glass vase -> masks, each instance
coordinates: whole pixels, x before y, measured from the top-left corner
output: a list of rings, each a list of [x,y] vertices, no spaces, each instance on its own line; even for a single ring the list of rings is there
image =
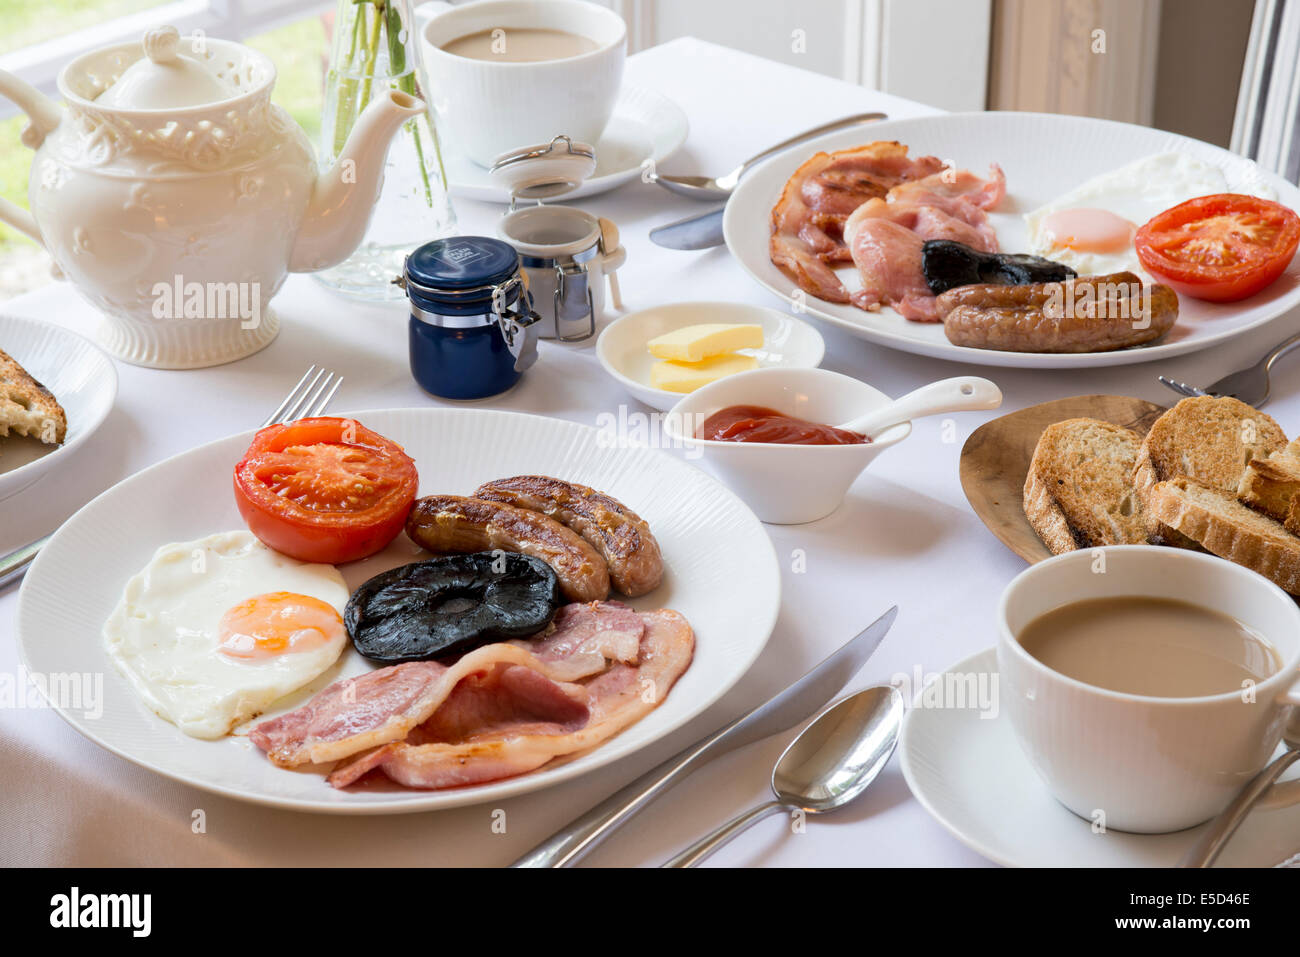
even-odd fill
[[[392,281],[402,275],[405,256],[421,244],[453,233],[457,222],[450,201],[437,126],[430,106],[422,114],[407,121],[393,140],[387,156],[383,186],[361,246],[345,262],[314,274],[319,281],[346,295],[372,300],[398,300],[406,294]],[[335,162],[358,116],[372,100],[395,88],[428,102],[426,77],[411,0],[339,0],[335,17],[331,58],[327,75],[320,147],[322,169]]]

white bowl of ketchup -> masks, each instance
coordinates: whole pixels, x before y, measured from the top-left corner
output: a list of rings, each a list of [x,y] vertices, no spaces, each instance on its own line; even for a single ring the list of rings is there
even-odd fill
[[[667,415],[663,427],[666,436],[691,449],[698,449],[711,470],[748,504],[761,521],[776,524],[800,524],[819,520],[837,510],[853,482],[875,457],[911,434],[910,422],[891,427],[867,442],[832,428],[892,401],[888,395],[854,378],[823,369],[766,368],[737,374],[714,382],[682,398]]]

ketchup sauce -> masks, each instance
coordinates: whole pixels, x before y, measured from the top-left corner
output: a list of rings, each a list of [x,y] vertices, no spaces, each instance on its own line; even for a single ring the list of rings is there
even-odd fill
[[[705,440],[766,443],[777,444],[828,445],[864,444],[870,441],[866,436],[856,433],[786,415],[765,407],[749,405],[738,405],[725,408],[708,417],[701,426],[697,437]]]

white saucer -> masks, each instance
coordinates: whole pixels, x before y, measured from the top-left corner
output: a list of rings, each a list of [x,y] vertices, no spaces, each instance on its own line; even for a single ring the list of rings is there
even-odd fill
[[[994,862],[1007,866],[1174,867],[1205,826],[1164,835],[1141,835],[1113,831],[1093,833],[1090,824],[1057,803],[1024,756],[1003,708],[994,718],[982,718],[977,708],[912,707],[905,717],[898,751],[903,773],[916,799],[962,843]],[[1220,857],[1217,866],[1272,867],[1300,850],[1300,804],[1285,809],[1256,811],[1246,820]],[[997,674],[996,650],[990,648],[949,668],[947,672],[962,675]]]
[[[556,200],[561,202],[599,194],[613,189],[638,177],[646,159],[659,164],[679,149],[685,141],[689,128],[687,116],[674,102],[652,91],[624,85],[612,116],[601,138],[595,145],[597,165],[593,175],[575,190]],[[454,197],[490,202],[509,203],[507,191],[495,183],[488,171],[454,149],[454,144],[449,144],[443,154],[451,192]]]

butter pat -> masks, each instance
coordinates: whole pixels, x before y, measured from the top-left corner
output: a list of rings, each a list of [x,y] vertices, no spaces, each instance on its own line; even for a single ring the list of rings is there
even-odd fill
[[[661,361],[653,364],[650,374],[650,384],[656,388],[677,393],[689,393],[725,376],[758,368],[758,360],[751,356],[727,354],[704,359],[698,362]]]
[[[696,362],[744,348],[762,348],[764,341],[762,326],[755,324],[722,324],[700,324],[683,327],[650,340],[647,345],[650,352],[655,358],[685,362]]]

